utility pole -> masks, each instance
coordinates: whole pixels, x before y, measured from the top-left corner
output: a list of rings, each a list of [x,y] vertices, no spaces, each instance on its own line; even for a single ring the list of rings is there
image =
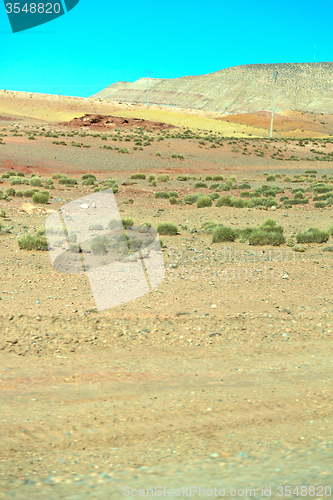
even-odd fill
[[[275,96],[276,80],[279,72],[275,71],[273,76],[274,78],[274,86],[273,95],[272,112],[271,119],[270,134],[270,138],[272,137],[273,129],[273,124],[274,106]]]
[[[148,72],[147,82],[146,97],[146,101],[145,103],[147,106],[148,102],[148,95],[149,81],[149,77],[150,73],[152,73],[149,69]]]

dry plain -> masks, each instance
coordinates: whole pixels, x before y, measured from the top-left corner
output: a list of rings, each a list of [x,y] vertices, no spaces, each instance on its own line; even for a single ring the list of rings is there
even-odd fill
[[[292,497],[327,498],[332,482],[332,351],[333,313],[331,232],[333,213],[328,194],[319,206],[321,191],[328,193],[332,182],[333,137],[330,117],[285,112],[274,140],[269,140],[266,116],[249,121],[240,115],[222,117],[209,113],[126,105],[74,98],[43,96],[0,91],[0,183],[2,215],[0,270],[0,377],[1,405],[0,498],[99,499],[124,498],[123,486],[138,490],[166,486],[166,497],[173,498],[167,490],[200,485],[211,498],[223,498],[223,494],[240,498],[245,494],[232,495],[231,489],[255,488],[255,498],[266,498],[261,489],[272,487],[271,498],[280,498],[278,486],[291,485]],[[111,177],[117,184],[116,200],[122,217],[133,217],[135,224],[172,222],[178,227],[177,235],[161,235],[166,278],[156,291],[110,310],[97,312],[86,275],[63,275],[53,270],[47,251],[21,249],[17,240],[42,228],[49,211],[106,185]],[[103,131],[88,127],[76,128],[62,124],[84,114],[136,117],[174,125],[171,129],[119,127]],[[268,217],[283,227],[286,241],[278,245],[251,245],[240,229],[259,227]],[[229,196],[248,201],[255,189],[265,204],[256,206],[217,206],[218,198],[202,209],[183,200],[190,194]],[[26,184],[10,186],[11,177],[2,175],[14,171],[29,181],[38,173],[42,182],[40,192],[49,191],[49,203],[39,204],[16,192],[32,189]],[[327,241],[303,243],[303,251],[294,251],[288,242],[313,226],[329,233]],[[233,241],[214,243],[210,221],[231,228],[237,235]],[[78,179],[75,185],[60,184],[58,178],[50,181],[55,173]],[[154,196],[159,192],[177,191],[178,203]],[[82,174],[95,174],[94,185],[82,185]],[[297,188],[307,202],[290,204],[281,198],[297,199]],[[265,197],[262,185],[277,191]],[[146,174],[146,179],[130,179],[137,172]],[[149,174],[156,176],[156,185],[148,181]],[[191,498],[203,498],[193,490]],[[195,187],[198,181],[208,186]]]

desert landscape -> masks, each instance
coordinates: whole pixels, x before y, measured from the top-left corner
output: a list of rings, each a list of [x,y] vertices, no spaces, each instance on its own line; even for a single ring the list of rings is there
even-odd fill
[[[331,498],[333,494],[332,473],[333,453],[332,422],[333,248],[333,122],[331,108],[319,102],[311,110],[312,94],[305,92],[308,102],[295,106],[291,95],[278,94],[273,137],[269,138],[271,96],[255,107],[254,98],[244,109],[237,100],[227,110],[217,98],[211,106],[194,105],[188,96],[172,99],[172,81],[156,81],[149,105],[144,105],[145,80],[131,90],[121,82],[110,91],[83,98],[0,90],[0,392],[1,404],[0,499],[115,499],[151,496],[205,498]],[[86,273],[62,274],[52,267],[45,230],[46,218],[67,203],[112,188],[123,223],[130,235],[131,227],[153,228],[159,235],[165,270],[165,280],[148,294],[107,310],[98,310]],[[314,81],[325,81],[333,63],[321,63]],[[105,256],[111,250],[106,247],[90,247],[93,254]],[[267,66],[252,68],[266,83]],[[202,81],[214,82],[218,75],[200,77],[201,94],[205,97]],[[229,69],[225,78],[239,78]],[[100,242],[97,229],[91,241]],[[332,92],[323,85],[317,92]]]

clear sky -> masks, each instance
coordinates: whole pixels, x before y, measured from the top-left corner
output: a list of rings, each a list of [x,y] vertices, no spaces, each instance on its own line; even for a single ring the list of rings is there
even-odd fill
[[[232,66],[257,63],[310,62],[332,61],[333,38],[332,33],[333,1],[285,0],[275,1],[249,0],[209,1],[186,0],[150,1],[80,0],[79,4],[65,15],[53,21],[30,30],[12,34],[4,3],[0,0],[0,89],[82,96],[87,97],[117,81],[134,81],[147,75],[147,69],[152,70],[152,78],[170,78],[209,73]]]

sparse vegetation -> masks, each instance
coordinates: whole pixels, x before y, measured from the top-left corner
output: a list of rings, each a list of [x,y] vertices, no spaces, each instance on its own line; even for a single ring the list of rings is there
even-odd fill
[[[284,231],[282,226],[277,225],[276,221],[269,218],[264,221],[260,226],[252,231],[249,237],[249,245],[266,245],[279,246],[285,242],[285,238],[283,234]]]
[[[107,253],[108,243],[108,239],[104,236],[103,236],[98,235],[93,237],[90,243],[90,247],[93,254],[98,255],[106,255]]]
[[[233,242],[237,238],[237,234],[235,230],[233,228],[225,226],[218,226],[213,230],[212,239],[212,243],[217,243],[230,241]]]
[[[169,193],[162,191],[157,191],[155,194],[155,198],[158,199],[168,199],[169,197]]]
[[[178,231],[177,227],[174,223],[170,222],[162,222],[158,224],[157,229],[158,234],[163,235],[176,235]]]
[[[135,174],[131,174],[131,179],[146,179],[146,174],[142,173],[133,173]]]
[[[47,240],[45,233],[45,229],[41,229],[32,234],[26,234],[21,237],[17,239],[19,248],[25,250],[37,250],[44,251],[48,250]]]
[[[35,203],[43,204],[47,204],[49,200],[49,193],[47,192],[35,192],[32,196],[32,201]]]
[[[121,221],[123,225],[123,226],[125,229],[132,228],[134,224],[134,220],[132,218],[128,217],[124,218],[122,218]]]
[[[327,242],[330,236],[330,232],[328,231],[324,231],[317,228],[311,228],[304,232],[298,232],[296,235],[296,239],[297,243],[322,243]]]
[[[40,178],[36,176],[35,176],[31,178],[30,182],[30,186],[35,187],[40,187],[42,186],[42,182],[41,178]]]
[[[197,208],[211,207],[213,202],[212,203],[212,199],[208,196],[200,196],[197,200]]]

